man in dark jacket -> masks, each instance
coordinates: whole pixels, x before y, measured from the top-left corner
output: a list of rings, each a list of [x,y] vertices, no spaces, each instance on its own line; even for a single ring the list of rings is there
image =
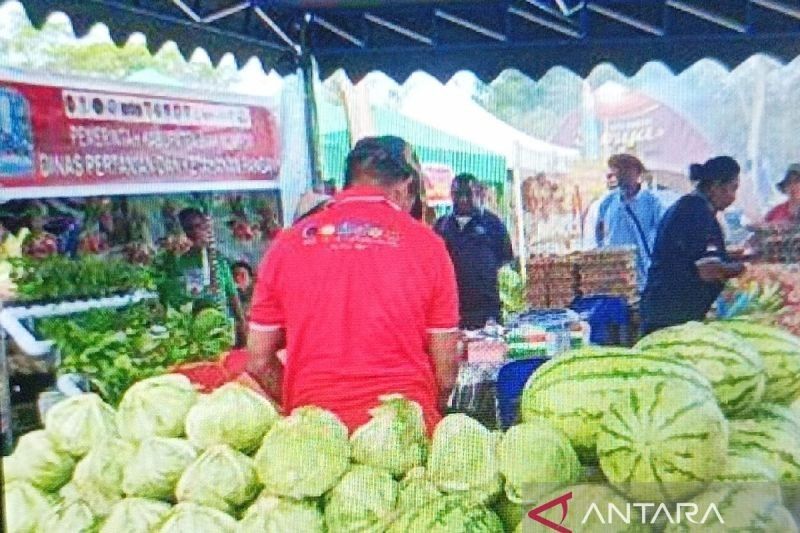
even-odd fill
[[[501,310],[498,283],[498,271],[504,264],[513,260],[513,252],[508,232],[502,221],[498,217],[475,204],[476,177],[469,174],[461,174],[454,179],[451,189],[453,204],[453,213],[443,217],[436,222],[435,229],[444,239],[455,268],[459,292],[461,328],[478,329],[484,326],[489,318],[500,322]]]

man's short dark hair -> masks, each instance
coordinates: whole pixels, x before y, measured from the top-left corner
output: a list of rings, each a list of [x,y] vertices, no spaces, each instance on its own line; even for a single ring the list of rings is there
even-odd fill
[[[254,276],[254,271],[252,267],[248,262],[240,260],[233,263],[230,269],[233,271],[238,268],[245,269],[249,274],[251,278]]]
[[[452,186],[454,187],[458,187],[473,186],[478,183],[478,178],[472,174],[466,173],[461,173],[454,178]]]
[[[391,185],[412,177],[418,180],[417,171],[406,161],[406,148],[410,145],[400,137],[387,135],[379,137],[367,137],[359,140],[347,157],[346,164],[345,187],[349,187],[359,175],[367,174],[371,176],[381,185]]]
[[[178,215],[178,219],[182,229],[187,234],[194,229],[192,226],[192,221],[197,218],[205,218],[203,212],[196,208],[192,207],[187,207],[180,211]]]

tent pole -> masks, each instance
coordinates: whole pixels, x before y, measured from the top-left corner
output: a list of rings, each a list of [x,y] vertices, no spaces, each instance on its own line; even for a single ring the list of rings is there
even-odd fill
[[[298,59],[303,78],[305,119],[309,161],[311,173],[311,184],[315,189],[322,190],[322,180],[320,160],[318,119],[316,102],[314,58],[308,43],[308,33],[311,20],[307,14],[301,35]]]

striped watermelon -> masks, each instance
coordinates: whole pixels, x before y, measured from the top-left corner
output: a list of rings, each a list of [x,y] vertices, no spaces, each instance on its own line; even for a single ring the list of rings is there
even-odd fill
[[[749,341],[761,355],[764,361],[766,373],[766,386],[763,401],[770,403],[789,404],[800,396],[800,338],[776,327],[743,321],[732,320],[712,323],[718,329],[732,332]]]
[[[388,529],[386,533],[405,533],[410,532],[433,533],[504,533],[504,527],[503,523],[496,513],[481,505],[469,502],[458,496],[444,496],[421,507],[404,512]]]
[[[765,383],[765,369],[763,360],[757,351],[747,343],[742,343],[740,339],[734,334],[716,329],[698,322],[690,322],[681,325],[663,329],[650,334],[640,340],[636,348],[645,351],[661,351],[666,357],[682,360],[691,364],[711,382],[717,400],[726,416],[734,417],[743,415],[760,403],[764,393]]]
[[[733,452],[729,452],[723,469],[715,476],[714,481],[722,483],[776,483],[778,480],[778,475],[774,468],[762,460],[755,457],[750,457]]]
[[[780,480],[784,482],[800,482],[800,424],[790,409],[777,405],[765,405],[760,408],[751,419],[732,421],[730,445],[733,453],[762,461],[777,472]]]
[[[609,482],[624,494],[636,501],[682,501],[701,492],[726,461],[728,448],[728,423],[713,397],[697,389],[692,383],[680,380],[665,380],[653,385],[643,383],[612,401],[602,420],[596,447],[600,465]]]
[[[715,484],[692,501],[699,509],[698,515],[694,517],[695,521],[700,522],[712,503],[717,509],[725,524],[720,523],[715,515],[709,515],[705,524],[694,524],[685,518],[679,523],[668,524],[663,533],[727,533],[732,531],[774,533],[797,533],[798,529],[793,517],[783,504],[780,488],[776,485]]]
[[[710,384],[697,370],[687,363],[668,360],[656,354],[647,354],[622,348],[599,350],[595,348],[587,351],[579,350],[551,360],[544,364],[531,376],[522,394],[520,409],[522,421],[529,421],[543,417],[568,436],[573,446],[585,464],[596,462],[595,448],[599,423],[610,402],[622,393],[627,393],[631,386],[645,383],[652,386],[665,381],[682,381],[692,386],[696,394],[704,393],[713,397]]]

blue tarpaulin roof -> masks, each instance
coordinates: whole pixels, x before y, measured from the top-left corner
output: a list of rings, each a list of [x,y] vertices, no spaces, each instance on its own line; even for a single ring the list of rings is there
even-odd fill
[[[377,69],[401,82],[415,70],[424,70],[444,81],[460,70],[471,70],[484,80],[492,80],[505,68],[515,68],[535,78],[558,64],[585,76],[598,63],[611,62],[624,73],[632,74],[648,61],[662,61],[674,71],[680,71],[702,58],[712,57],[732,68],[755,53],[765,53],[785,62],[800,55],[800,2],[796,0],[729,0],[714,2],[699,0],[451,0],[447,1],[395,0],[49,0],[22,0],[33,23],[40,26],[52,11],[64,11],[71,19],[77,35],[84,33],[96,22],[106,23],[118,44],[134,31],[144,33],[152,50],[172,39],[186,55],[202,46],[215,61],[230,51],[241,61],[255,55],[282,74],[295,69],[300,50],[314,54],[323,78],[342,67],[353,80]]]

